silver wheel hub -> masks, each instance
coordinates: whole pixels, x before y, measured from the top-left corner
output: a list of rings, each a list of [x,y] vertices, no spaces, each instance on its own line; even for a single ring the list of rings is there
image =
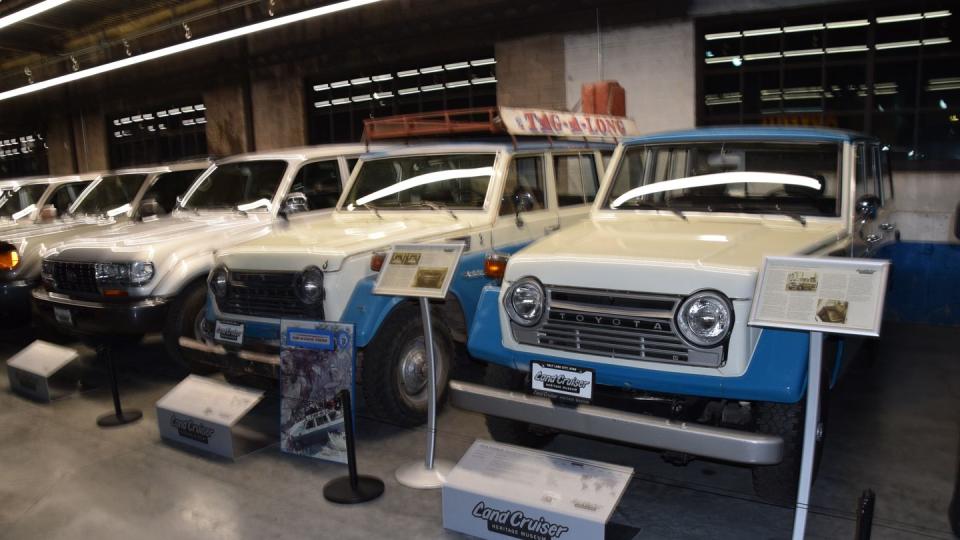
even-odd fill
[[[406,348],[401,357],[400,374],[401,382],[401,389],[409,396],[413,397],[423,392],[427,385],[428,379],[428,363],[423,338],[419,338]]]

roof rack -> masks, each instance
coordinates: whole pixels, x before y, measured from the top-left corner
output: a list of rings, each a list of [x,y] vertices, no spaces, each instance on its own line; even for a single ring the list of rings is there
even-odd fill
[[[499,109],[495,107],[470,108],[423,113],[400,115],[381,118],[364,119],[364,132],[362,140],[366,142],[378,140],[406,138],[435,135],[448,135],[466,133],[481,133],[500,134],[506,132],[499,117]]]

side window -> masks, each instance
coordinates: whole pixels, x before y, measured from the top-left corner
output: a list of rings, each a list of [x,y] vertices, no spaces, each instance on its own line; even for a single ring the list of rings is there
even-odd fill
[[[595,199],[599,184],[596,166],[592,155],[565,155],[555,156],[554,161],[558,203],[560,207],[585,204],[591,202]]]
[[[57,215],[63,215],[76,200],[85,188],[89,186],[90,182],[77,182],[67,184],[57,187],[45,203],[54,205],[57,211]]]
[[[603,166],[604,171],[610,170],[609,169],[612,158],[613,150],[601,150],[601,155]]]
[[[863,143],[857,143],[855,147],[856,175],[856,184],[857,198],[865,194],[878,195],[879,180],[878,159],[877,149],[876,145],[867,145]]]
[[[306,196],[309,211],[335,207],[342,191],[342,182],[338,160],[328,160],[309,163],[302,166],[294,180],[290,192],[301,192]]]
[[[352,174],[353,170],[355,169],[356,165],[359,161],[359,159],[357,158],[351,158],[346,160],[346,162],[348,173]]]
[[[170,213],[175,209],[178,197],[182,196],[205,169],[200,169],[196,170],[189,170],[170,172],[158,176],[145,194],[142,200],[154,199],[159,205],[163,213]]]
[[[510,163],[503,194],[503,203],[501,204],[500,215],[511,215],[515,213],[514,196],[524,194],[528,195],[533,205],[532,210],[540,210],[546,207],[542,156],[532,156],[530,157],[515,157]]]
[[[881,171],[882,197],[884,204],[891,202],[894,197],[894,189],[892,176],[892,172],[890,164],[890,155],[888,151],[884,151],[882,148],[878,151],[880,171]]]

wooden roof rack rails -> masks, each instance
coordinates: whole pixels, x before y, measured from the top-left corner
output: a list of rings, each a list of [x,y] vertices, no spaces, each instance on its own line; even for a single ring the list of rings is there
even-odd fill
[[[367,144],[371,141],[442,135],[452,135],[468,133],[480,133],[499,134],[506,133],[499,116],[499,110],[495,107],[470,108],[365,119],[363,139]]]

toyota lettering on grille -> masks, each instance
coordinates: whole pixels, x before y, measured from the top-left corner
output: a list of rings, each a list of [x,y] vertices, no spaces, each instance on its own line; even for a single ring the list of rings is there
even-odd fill
[[[642,330],[668,333],[672,332],[671,324],[666,321],[655,321],[644,319],[639,319],[624,317],[615,317],[575,312],[556,311],[551,310],[549,316],[549,320],[559,322],[576,323],[587,324],[611,328],[620,328]]]

